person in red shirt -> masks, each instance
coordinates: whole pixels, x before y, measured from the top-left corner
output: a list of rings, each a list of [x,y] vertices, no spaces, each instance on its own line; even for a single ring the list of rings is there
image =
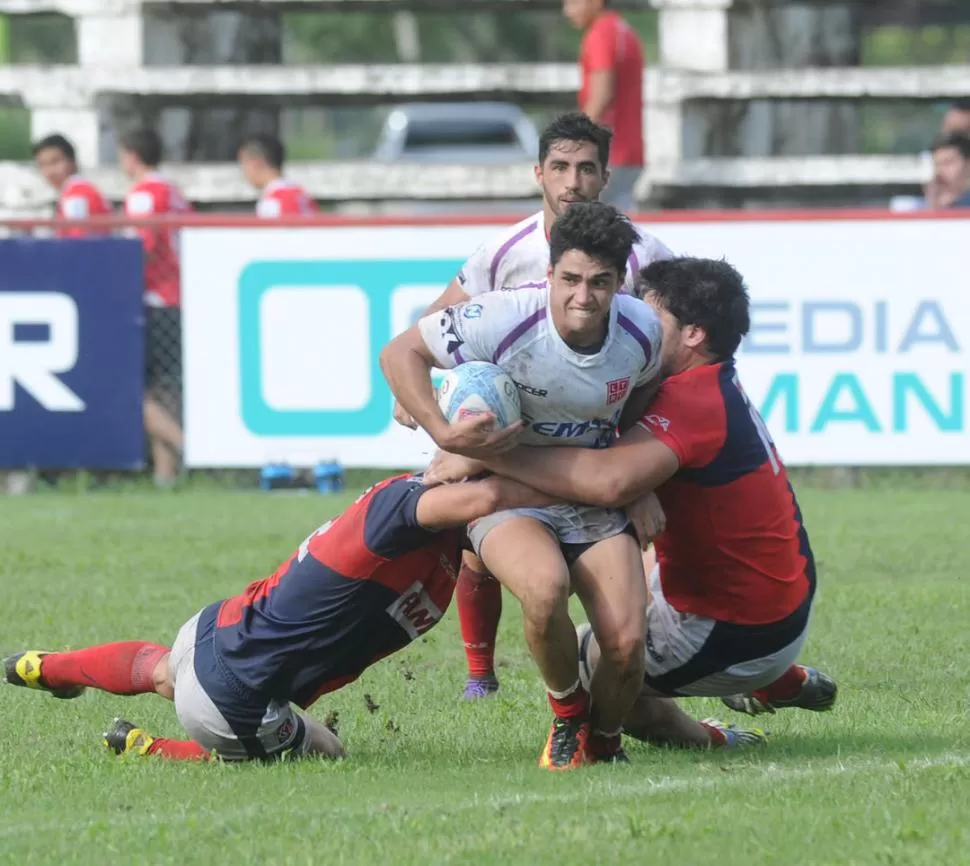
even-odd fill
[[[822,711],[833,708],[837,684],[824,673],[795,663],[805,641],[816,584],[815,561],[801,512],[783,463],[761,417],[746,398],[735,368],[734,354],[750,326],[748,293],[740,274],[724,261],[681,258],[655,262],[640,272],[647,299],[663,322],[662,365],[667,377],[640,422],[606,449],[520,448],[482,463],[439,454],[428,475],[435,480],[465,477],[490,469],[560,498],[605,507],[627,507],[645,544],[656,533],[657,563],[648,576],[646,672],[642,694],[624,724],[625,732],[639,738],[685,746],[732,745],[764,739],[758,731],[744,731],[712,721],[696,723],[667,698],[690,696],[722,697],[730,708],[754,715],[787,706]],[[599,653],[589,626],[579,626],[581,680],[591,676]],[[663,529],[657,533],[649,526],[656,521]]]
[[[181,354],[180,275],[177,229],[153,226],[137,230],[145,250],[146,374],[145,423],[152,450],[155,483],[161,487],[171,486],[177,478],[179,458],[183,445],[182,432],[174,416],[181,400]],[[162,158],[162,143],[157,133],[149,129],[138,129],[125,134],[120,140],[120,162],[122,170],[133,182],[124,202],[125,215],[134,222],[148,218],[190,212],[191,207],[179,189],[157,171]]]
[[[343,513],[314,531],[271,577],[253,582],[238,595],[209,604],[183,624],[171,648],[146,641],[122,641],[66,652],[25,651],[3,659],[3,678],[12,685],[45,691],[61,699],[74,699],[89,687],[120,695],[154,693],[174,702],[179,721],[192,740],[159,738],[120,718],[104,736],[104,745],[116,752],[180,760],[208,759],[213,753],[226,761],[262,760],[311,754],[340,758],[345,752],[335,733],[303,712],[319,698],[357,679],[365,669],[431,630],[444,616],[453,595],[467,523],[506,508],[549,505],[552,499],[513,481],[499,478],[435,487],[412,475],[389,478],[366,491]]]
[[[62,134],[53,134],[33,143],[32,152],[36,166],[43,177],[59,195],[55,208],[56,218],[64,220],[84,220],[90,217],[107,215],[112,212],[111,205],[93,183],[79,175],[74,145]],[[74,227],[57,229],[58,237],[80,237],[93,233],[89,228]]]
[[[635,186],[644,166],[643,111],[643,96],[642,87],[644,64],[643,48],[638,35],[619,14],[606,8],[609,0],[564,0],[564,13],[573,25],[584,33],[580,49],[581,89],[578,98],[580,109],[594,121],[610,127],[614,133],[610,180],[600,199],[626,211],[635,207]]]
[[[254,135],[246,140],[239,149],[238,160],[242,172],[247,181],[262,193],[256,206],[257,216],[273,219],[285,216],[308,215],[319,212],[316,204],[300,186],[282,177],[285,154],[284,144],[277,138],[270,135]]]

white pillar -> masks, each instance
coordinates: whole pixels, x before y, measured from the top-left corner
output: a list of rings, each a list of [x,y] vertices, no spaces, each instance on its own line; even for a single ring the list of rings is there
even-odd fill
[[[653,5],[659,9],[659,44],[661,65],[666,68],[687,71],[710,72],[726,71],[729,67],[728,44],[728,11],[734,0],[653,0]]]

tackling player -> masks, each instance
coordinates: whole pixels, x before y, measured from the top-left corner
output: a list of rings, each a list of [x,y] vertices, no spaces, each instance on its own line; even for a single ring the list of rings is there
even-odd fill
[[[517,384],[522,405],[523,441],[551,450],[572,443],[592,450],[609,444],[626,403],[640,407],[647,386],[658,377],[661,324],[651,307],[628,295],[617,295],[637,232],[627,218],[608,205],[592,202],[574,204],[553,226],[550,239],[549,286],[528,291],[494,292],[427,317],[391,342],[381,353],[381,365],[395,397],[443,449],[473,456],[509,445],[516,429],[472,437],[446,421],[436,403],[431,380],[432,367],[452,368],[467,361],[488,361],[501,367]],[[642,675],[645,595],[638,547],[622,511],[565,505],[498,513],[469,526],[469,536],[487,568],[522,604],[527,642],[546,683],[555,718],[539,765],[556,771],[577,766],[589,760],[623,760],[619,735],[622,722],[636,697]],[[577,641],[567,608],[571,582],[585,605],[603,653],[588,695],[577,679]]]
[[[268,219],[274,219],[284,216],[309,215],[319,212],[316,204],[299,185],[283,177],[282,173],[285,156],[284,144],[274,136],[261,134],[252,136],[244,141],[238,152],[238,162],[245,179],[261,193],[256,206],[257,216]]]
[[[438,480],[478,473],[487,468],[564,499],[618,509],[655,490],[666,515],[666,528],[655,540],[659,563],[649,576],[645,677],[640,699],[624,724],[625,731],[640,738],[684,745],[727,745],[739,732],[696,722],[663,696],[722,696],[731,708],[754,714],[788,706],[827,711],[835,704],[836,684],[827,675],[794,663],[805,642],[816,582],[815,562],[799,506],[781,460],[763,422],[739,383],[733,356],[750,325],[748,293],[740,275],[726,262],[688,258],[656,263],[642,270],[647,299],[663,321],[663,369],[669,375],[637,427],[622,435],[616,444],[605,450],[520,448],[481,463],[440,454],[428,475]],[[599,650],[588,628],[581,628],[582,654],[588,673],[596,667]]]
[[[554,500],[513,482],[499,478],[431,488],[414,476],[398,476],[372,487],[341,515],[317,529],[271,577],[251,583],[239,596],[207,605],[181,628],[171,648],[144,641],[111,643],[70,652],[52,653],[28,651],[4,659],[5,678],[9,684],[47,691],[60,698],[76,698],[89,686],[123,696],[153,692],[174,702],[177,715],[190,740],[160,739],[120,718],[104,736],[104,744],[113,750],[180,760],[205,759],[213,753],[226,760],[273,759],[285,753],[343,756],[343,746],[330,730],[290,706],[292,702],[303,708],[357,678],[367,667],[424,634],[440,620],[451,600],[465,534],[463,525],[499,509],[548,504]]]
[[[495,290],[515,288],[533,288],[545,284],[550,258],[549,234],[556,220],[573,204],[598,200],[610,176],[609,163],[612,133],[580,112],[571,112],[556,119],[541,133],[535,177],[542,190],[542,210],[488,240],[471,256],[442,295],[426,310],[425,315]],[[455,596],[468,664],[468,676],[463,693],[466,699],[485,697],[499,689],[494,664],[496,636],[501,614],[502,590],[475,555],[465,553]],[[653,261],[668,258],[673,254],[656,237],[638,232],[628,259],[620,291],[633,294],[638,270]],[[395,420],[414,428],[414,421],[395,403]]]
[[[94,183],[79,175],[74,145],[61,134],[53,134],[33,143],[32,152],[38,171],[58,194],[55,212],[58,219],[71,220],[82,220],[92,216],[103,216],[111,213],[111,206]],[[89,228],[58,228],[57,233],[58,237],[81,237],[91,232]]]

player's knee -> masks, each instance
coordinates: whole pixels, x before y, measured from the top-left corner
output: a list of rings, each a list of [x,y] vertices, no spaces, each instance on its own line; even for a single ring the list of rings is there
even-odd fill
[[[632,674],[638,674],[642,676],[645,662],[644,657],[644,635],[635,625],[635,623],[603,635],[599,635],[598,639],[600,658],[604,660],[614,668]]]
[[[169,663],[170,653],[162,657],[156,665],[153,671],[153,683],[154,691],[161,696],[169,700],[174,700],[174,683],[171,676]]]
[[[533,583],[527,595],[522,601],[524,616],[540,634],[550,628],[551,624],[564,614],[568,614],[569,584],[568,575],[552,573],[545,575],[536,575]]]

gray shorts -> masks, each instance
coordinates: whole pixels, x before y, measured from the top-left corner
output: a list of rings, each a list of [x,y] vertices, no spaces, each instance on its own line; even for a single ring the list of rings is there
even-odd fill
[[[201,611],[182,626],[173,644],[169,660],[169,672],[174,684],[174,703],[179,722],[192,739],[224,760],[233,761],[279,757],[285,752],[301,755],[307,752],[310,742],[310,733],[305,717],[289,704],[271,701],[264,707],[253,708],[256,717],[262,720],[244,732],[237,724],[235,731],[199,680],[195,668],[196,649],[199,643],[197,635]]]
[[[558,505],[545,508],[528,508],[514,509],[497,512],[480,519],[469,525],[468,534],[476,555],[480,555],[481,545],[488,533],[497,526],[516,518],[523,517],[533,518],[543,524],[561,545],[588,545],[610,538],[622,532],[629,522],[625,513],[619,510],[575,505]]]

